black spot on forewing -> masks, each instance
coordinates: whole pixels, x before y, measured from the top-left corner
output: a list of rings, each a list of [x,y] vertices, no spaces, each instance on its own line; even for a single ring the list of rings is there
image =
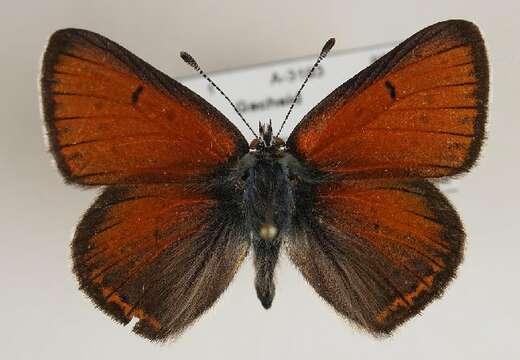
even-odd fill
[[[388,90],[392,99],[395,99],[397,95],[396,94],[396,89],[392,82],[388,80],[386,81],[385,82],[385,86]]]
[[[131,96],[131,99],[132,105],[135,105],[137,102],[139,98],[139,97],[143,90],[143,86],[139,85],[133,92]]]

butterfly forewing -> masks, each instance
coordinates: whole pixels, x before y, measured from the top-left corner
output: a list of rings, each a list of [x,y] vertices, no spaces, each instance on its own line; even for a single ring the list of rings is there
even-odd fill
[[[118,45],[100,35],[85,30],[65,29],[52,35],[44,56],[41,82],[44,114],[52,151],[63,175],[67,181],[84,185],[94,185],[132,183],[155,183],[177,181],[212,173],[217,168],[248,151],[247,142],[233,124],[204,100],[180,84],[149,65]]]
[[[295,129],[288,140],[288,147],[301,158],[324,171],[344,175],[350,178],[392,177],[442,177],[466,171],[472,166],[478,156],[483,138],[488,96],[488,65],[482,37],[474,24],[459,20],[452,20],[430,26],[410,38],[334,91],[312,110]]]

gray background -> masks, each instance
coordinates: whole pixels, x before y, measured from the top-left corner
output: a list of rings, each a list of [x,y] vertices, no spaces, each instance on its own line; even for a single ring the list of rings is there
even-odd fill
[[[519,1],[383,1],[289,1],[265,0],[261,3],[245,1],[69,1],[2,2],[0,22],[0,169],[2,177],[0,191],[0,344],[0,357],[7,359],[134,359],[270,358],[327,359],[391,358],[407,359],[518,358],[519,310],[518,262],[520,246],[518,242],[518,165],[520,122],[518,111],[520,54],[518,39],[520,8]],[[403,39],[427,25],[450,18],[464,18],[476,22],[484,33],[492,66],[492,94],[487,143],[478,167],[470,175],[460,179],[460,191],[450,197],[462,215],[468,231],[466,255],[458,277],[441,300],[428,307],[421,316],[407,323],[390,339],[376,340],[346,324],[321,300],[287,261],[283,261],[278,272],[278,292],[272,310],[265,312],[255,297],[250,260],[246,262],[233,283],[214,308],[174,343],[164,346],[152,344],[134,335],[96,310],[78,289],[70,270],[69,243],[74,225],[95,196],[96,191],[83,191],[64,185],[53,165],[43,140],[38,101],[37,82],[41,54],[48,36],[58,28],[73,26],[97,31],[115,40],[174,77],[192,73],[178,58],[178,50],[190,50],[211,71],[316,53],[327,37],[337,37],[337,50]]]

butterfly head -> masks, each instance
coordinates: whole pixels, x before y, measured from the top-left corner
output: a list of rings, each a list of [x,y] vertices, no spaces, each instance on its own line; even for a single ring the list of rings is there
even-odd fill
[[[265,124],[259,123],[259,130],[261,141],[265,147],[270,147],[273,139],[272,134],[273,133],[272,128],[272,124],[271,120],[269,120],[269,124]]]
[[[271,120],[269,120],[269,124],[265,123],[266,124],[259,123],[259,137],[255,138],[250,144],[250,149],[256,151],[267,150],[272,152],[281,150],[285,146],[285,142],[281,138],[277,136],[273,136],[273,133]]]

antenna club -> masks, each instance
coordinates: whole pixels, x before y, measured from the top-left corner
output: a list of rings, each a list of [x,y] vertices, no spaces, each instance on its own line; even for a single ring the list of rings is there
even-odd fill
[[[187,52],[181,51],[180,54],[180,56],[185,63],[186,63],[197,71],[200,71],[200,67],[199,66],[193,57],[189,54]]]
[[[325,57],[333,47],[335,44],[335,38],[330,38],[325,44],[323,47],[321,52],[320,55],[321,58]]]

